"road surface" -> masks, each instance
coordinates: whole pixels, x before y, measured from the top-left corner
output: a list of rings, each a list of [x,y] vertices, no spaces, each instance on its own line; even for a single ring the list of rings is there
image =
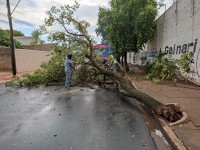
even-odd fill
[[[124,101],[125,97],[123,97],[111,90],[107,90],[99,88],[95,89],[81,88],[74,88],[70,91],[66,91],[62,86],[55,86],[47,87],[41,86],[37,88],[27,89],[6,89],[1,83],[0,98],[0,150],[155,150],[157,149],[143,118],[137,106],[131,106]]]

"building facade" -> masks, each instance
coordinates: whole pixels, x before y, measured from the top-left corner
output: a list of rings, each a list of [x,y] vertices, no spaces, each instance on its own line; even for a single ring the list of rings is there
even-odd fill
[[[18,41],[23,45],[31,45],[32,40],[33,42],[33,37],[31,36],[17,36],[19,37],[14,37],[14,39]]]

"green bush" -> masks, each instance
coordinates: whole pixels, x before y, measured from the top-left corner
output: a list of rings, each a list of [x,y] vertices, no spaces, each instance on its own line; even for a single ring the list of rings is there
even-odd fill
[[[163,56],[159,56],[157,59],[148,65],[148,73],[146,69],[146,73],[145,78],[148,79],[149,79],[157,83],[165,83],[165,82],[170,80],[176,82],[176,74],[178,70],[177,66],[176,65],[176,61],[165,57]]]
[[[154,64],[153,62],[147,61],[146,60],[145,64],[140,67],[144,72],[144,74],[148,74],[151,70]]]
[[[14,41],[15,48],[21,48],[22,50],[23,47],[21,43],[19,41],[15,40]]]
[[[23,75],[21,78],[17,77],[16,76],[13,80],[6,83],[7,86],[18,87],[28,86],[29,87],[41,84],[45,84],[54,83],[63,82],[65,78],[64,67],[64,57],[62,57],[59,55],[53,55],[51,59],[48,63],[45,63],[41,65],[41,69],[39,69],[32,74],[33,75],[27,74]]]
[[[9,47],[10,45],[10,31],[8,30],[0,30],[0,46],[4,46]],[[14,39],[14,42],[15,48],[22,48],[22,44],[18,41]],[[19,31],[14,30],[14,36],[24,36],[23,33],[22,33]]]
[[[31,75],[30,74],[26,74],[19,78],[20,77],[16,77],[11,81],[7,82],[6,85],[12,87],[22,87],[26,86],[31,87],[37,85],[43,84],[47,85],[51,83],[60,83],[64,84],[65,77],[64,64],[65,56],[66,52],[62,52],[64,53],[54,53],[54,54],[51,59],[48,63],[44,63],[41,65],[41,69],[39,69],[36,71]],[[97,80],[102,77],[97,69],[89,64],[82,64],[79,68],[72,71],[73,72],[72,76],[74,85],[77,85],[84,82],[93,82]],[[76,59],[77,56],[73,57]]]
[[[185,72],[189,73],[190,71],[190,65],[193,60],[193,54],[191,51],[190,53],[184,54],[183,53],[178,61],[177,59],[177,63]]]
[[[166,81],[170,81],[177,82],[177,79],[180,77],[184,77],[181,75],[180,68],[183,68],[186,73],[187,71],[187,74],[190,70],[190,64],[194,55],[191,53],[188,54],[182,54],[180,58],[180,59],[175,60],[169,57],[167,57],[163,54],[159,54],[155,60],[151,62],[150,61],[146,61],[144,66],[142,66],[142,68],[145,74],[145,78],[148,79],[149,79],[156,83],[165,83]],[[185,80],[185,77],[184,78]]]

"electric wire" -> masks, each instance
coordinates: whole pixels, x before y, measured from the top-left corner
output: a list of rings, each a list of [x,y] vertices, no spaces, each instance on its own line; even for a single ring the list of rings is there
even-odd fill
[[[12,16],[13,21],[14,21],[20,24],[25,25],[34,29],[38,29],[35,27],[31,24],[27,22],[17,19],[13,17]],[[7,15],[4,14],[0,12],[0,16],[3,16],[7,18]]]
[[[13,14],[15,10],[19,4],[21,0],[19,0],[12,12],[11,14]]]

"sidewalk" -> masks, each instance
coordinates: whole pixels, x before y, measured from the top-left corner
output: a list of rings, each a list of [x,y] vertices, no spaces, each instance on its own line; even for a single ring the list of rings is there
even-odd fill
[[[131,72],[134,72],[133,73],[129,75],[130,79],[135,82],[137,89],[149,95],[159,101],[165,104],[168,103],[178,103],[182,110],[188,114],[190,120],[186,123],[178,126],[172,127],[172,129],[174,132],[189,150],[195,150],[200,149],[200,116],[200,87],[191,86],[182,84],[180,83],[175,86],[173,85],[157,85],[153,83],[150,81],[144,80],[143,77],[139,71],[137,67],[131,67]]]

